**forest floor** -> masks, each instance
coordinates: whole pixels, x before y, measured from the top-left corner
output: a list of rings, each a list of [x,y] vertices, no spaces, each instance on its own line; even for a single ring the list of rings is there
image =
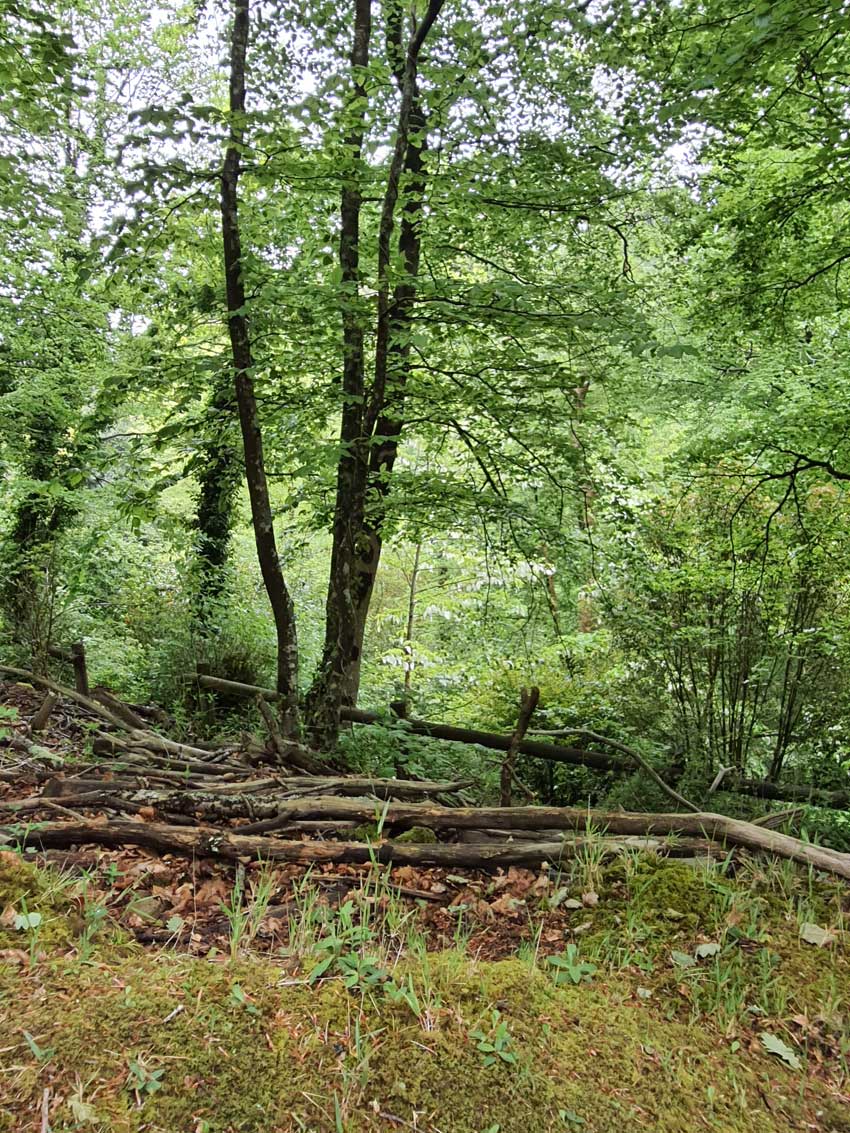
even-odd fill
[[[0,1133],[142,1133],[419,1130],[423,1133],[534,1133],[548,1131],[812,1130],[850,1133],[850,887],[789,863],[737,854],[718,861],[675,862],[631,849],[612,861],[590,844],[563,869],[450,870],[334,864],[318,866],[186,859],[136,848],[0,851]],[[60,716],[56,734],[40,741],[57,749],[79,740]],[[12,782],[0,785],[0,802],[27,793]]]

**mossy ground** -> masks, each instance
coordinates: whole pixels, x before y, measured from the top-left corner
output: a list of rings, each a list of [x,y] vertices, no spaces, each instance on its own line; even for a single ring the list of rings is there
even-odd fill
[[[556,987],[541,954],[486,964],[461,951],[392,953],[367,940],[346,988],[342,965],[328,969],[332,978],[310,985],[304,977],[314,959],[296,966],[271,958],[200,960],[168,951],[148,952],[92,916],[55,878],[0,854],[0,908],[36,909],[43,914],[38,935],[8,926],[0,932],[0,1133],[40,1133],[45,1096],[52,1133],[192,1133],[417,1130],[427,1133],[517,1133],[717,1130],[726,1133],[803,1130],[850,1133],[846,1083],[847,1032],[840,1015],[850,1000],[850,968],[842,941],[821,949],[799,942],[799,915],[834,924],[842,896],[795,877],[707,878],[688,868],[640,858],[598,872],[599,904],[584,910],[579,954],[599,968],[590,981]],[[763,1028],[783,1038],[802,1060],[795,1071],[765,1052],[756,1034]],[[720,943],[720,953],[682,968],[669,960],[672,952],[690,957],[700,940]]]

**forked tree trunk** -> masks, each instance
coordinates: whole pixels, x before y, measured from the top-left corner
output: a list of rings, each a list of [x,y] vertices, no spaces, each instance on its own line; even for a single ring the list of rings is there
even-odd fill
[[[297,692],[298,660],[294,608],[283,575],[277,551],[272,512],[265,469],[262,436],[253,381],[254,362],[246,304],[238,210],[238,187],[240,172],[240,154],[244,144],[245,74],[249,26],[249,0],[234,0],[230,72],[230,133],[221,180],[221,215],[228,318],[236,396],[243,442],[246,475],[257,553],[263,579],[272,610],[277,638],[277,687],[282,699],[282,725],[285,736],[296,737],[299,731]]]
[[[327,602],[326,634],[321,665],[307,702],[313,741],[322,747],[334,746],[339,728],[341,707],[357,703],[365,628],[380,559],[387,497],[404,423],[404,398],[410,364],[409,332],[420,259],[420,226],[425,180],[424,161],[426,121],[417,93],[419,54],[445,0],[432,0],[404,49],[400,4],[391,5],[388,18],[390,62],[401,94],[395,144],[382,205],[378,239],[378,306],[373,383],[367,392],[362,328],[343,303],[344,365],[344,397],[332,557]],[[343,188],[340,251],[344,295],[357,295],[360,195],[358,179],[366,99],[364,71],[369,57],[370,0],[355,0],[352,105],[357,108],[345,140],[354,179]],[[403,202],[397,247],[405,276],[393,289],[390,280],[391,248],[399,197]]]

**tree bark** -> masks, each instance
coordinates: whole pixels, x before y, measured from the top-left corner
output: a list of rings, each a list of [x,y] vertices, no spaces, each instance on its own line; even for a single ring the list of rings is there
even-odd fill
[[[408,584],[408,607],[404,641],[405,655],[404,679],[403,686],[404,691],[403,696],[405,707],[405,716],[409,711],[409,703],[412,685],[412,676],[414,665],[414,633],[416,617],[416,607],[417,587],[420,565],[422,543],[421,538],[416,544],[413,563]]]
[[[196,539],[195,553],[198,565],[196,616],[202,630],[207,630],[215,602],[220,598],[226,582],[226,568],[234,517],[234,504],[241,475],[236,436],[232,434],[238,412],[232,379],[227,375],[217,378],[210,402],[205,412],[200,458],[190,462],[189,471],[194,470],[200,489],[195,517]]]
[[[234,15],[231,39],[230,79],[230,132],[221,179],[221,217],[228,320],[237,404],[242,435],[247,483],[258,559],[273,615],[277,641],[277,688],[281,696],[283,733],[295,739],[299,733],[297,640],[293,603],[282,572],[275,539],[272,510],[266,476],[262,437],[253,379],[254,365],[243,274],[244,267],[238,213],[238,190],[242,151],[245,139],[245,74],[249,27],[249,0],[234,0]]]

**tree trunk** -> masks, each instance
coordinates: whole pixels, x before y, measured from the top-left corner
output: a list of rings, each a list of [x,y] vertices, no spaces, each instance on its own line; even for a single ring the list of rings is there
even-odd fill
[[[366,83],[371,31],[371,0],[354,0],[354,31],[351,57],[352,87],[345,113],[344,158],[346,173],[341,196],[339,257],[341,274],[340,298],[343,338],[343,396],[331,559],[326,607],[325,640],[320,668],[307,699],[307,713],[314,744],[327,748],[334,746],[339,728],[339,707],[350,694],[342,685],[349,665],[359,662],[362,639],[361,621],[357,608],[352,567],[357,558],[362,531],[368,459],[363,429],[365,390],[364,328],[359,307],[360,259],[361,166],[365,116],[368,95]]]
[[[238,216],[238,185],[240,173],[240,154],[244,144],[245,72],[249,25],[249,0],[235,0],[231,45],[230,84],[230,133],[221,180],[221,214],[228,320],[236,394],[243,444],[246,474],[258,559],[274,619],[277,641],[277,688],[282,698],[282,726],[285,736],[296,737],[300,733],[297,694],[298,660],[296,630],[293,604],[283,576],[277,549],[264,460],[262,437],[253,380],[254,362],[246,306],[241,239]]]
[[[414,649],[413,645],[416,613],[416,606],[417,586],[420,564],[422,545],[421,539],[416,545],[413,564],[409,578],[408,605],[404,644],[405,651],[404,674],[404,702],[406,707],[405,714],[409,712],[409,703],[412,685],[412,674],[414,666]]]
[[[199,574],[196,613],[201,628],[206,630],[212,605],[220,596],[225,584],[225,571],[233,524],[233,508],[241,473],[236,437],[231,434],[238,411],[232,378],[228,375],[227,381],[218,378],[205,415],[204,429],[205,435],[196,469],[200,490],[195,519],[196,535],[196,553]]]
[[[521,703],[519,717],[515,728],[510,738],[509,745],[501,768],[500,785],[500,802],[503,807],[510,807],[512,802],[512,787],[515,775],[515,764],[516,756],[539,700],[540,690],[536,685],[529,690],[522,688],[521,693]]]
[[[401,9],[391,4],[388,31],[391,64],[401,95],[395,143],[382,204],[378,238],[378,309],[373,383],[367,397],[362,328],[343,309],[344,395],[331,568],[328,591],[325,640],[322,662],[309,696],[309,716],[314,743],[329,748],[337,741],[341,707],[357,703],[366,623],[381,553],[387,494],[403,428],[403,410],[410,355],[409,334],[419,268],[426,120],[416,92],[419,54],[445,0],[431,0],[405,51],[401,47]],[[355,29],[352,59],[354,104],[358,109],[345,142],[359,166],[366,98],[362,69],[367,65],[370,23],[369,0],[355,0]],[[357,296],[360,193],[358,187],[345,186],[342,197],[340,259],[344,289]],[[405,277],[392,289],[390,282],[392,237],[399,197],[404,199],[398,242]]]

